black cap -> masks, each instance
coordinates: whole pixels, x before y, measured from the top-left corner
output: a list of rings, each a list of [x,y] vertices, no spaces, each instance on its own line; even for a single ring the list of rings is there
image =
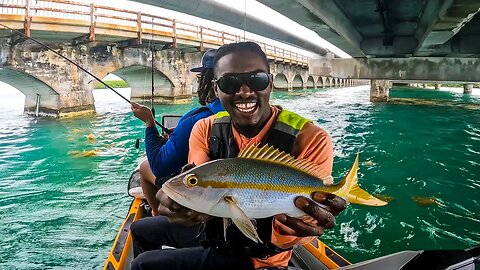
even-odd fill
[[[201,72],[206,68],[213,68],[214,62],[214,58],[217,50],[215,49],[209,49],[211,50],[207,50],[203,55],[201,60],[201,64],[202,66],[190,69],[191,72]]]

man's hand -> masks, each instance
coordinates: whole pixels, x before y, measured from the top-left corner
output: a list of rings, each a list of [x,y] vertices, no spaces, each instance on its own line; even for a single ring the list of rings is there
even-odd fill
[[[208,215],[201,213],[195,211],[182,206],[177,203],[171,199],[160,189],[157,193],[156,197],[159,203],[158,211],[159,215],[167,216],[170,222],[175,223],[186,225],[192,225],[205,222],[212,217]]]
[[[295,206],[305,212],[308,216],[301,219],[290,217],[284,214],[275,215],[275,219],[282,225],[278,226],[282,234],[302,237],[311,236],[319,236],[323,234],[326,228],[327,229],[333,228],[335,224],[335,216],[337,215],[346,208],[347,204],[345,200],[339,197],[329,193],[316,192],[312,194],[313,200],[327,207],[324,208],[318,205],[308,198],[302,197],[297,197],[295,200]],[[307,223],[308,219],[314,221]]]
[[[131,109],[134,115],[145,123],[147,127],[151,127],[155,126],[155,120],[151,111],[148,107],[139,104],[135,102],[131,102]]]

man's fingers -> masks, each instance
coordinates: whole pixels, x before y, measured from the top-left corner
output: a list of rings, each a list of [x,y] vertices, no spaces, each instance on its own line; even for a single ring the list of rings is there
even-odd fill
[[[279,221],[276,223],[277,227],[283,235],[296,235],[295,231],[284,224],[288,217],[284,214],[279,214],[275,216],[275,220]]]
[[[180,211],[178,210],[182,208],[182,206],[177,203],[169,198],[170,197],[164,196],[163,198],[162,196],[162,201],[159,202],[171,211],[174,212]]]
[[[344,199],[333,194],[320,192],[314,192],[312,195],[313,200],[323,205],[327,206],[326,210],[330,211],[335,217],[337,215],[346,208],[347,204],[347,203]]]
[[[160,207],[164,207],[166,208],[172,212],[175,212],[179,209],[183,207],[171,199],[160,189],[157,193],[156,196],[156,198],[159,202],[160,203],[159,208],[160,210]]]
[[[173,223],[176,223],[186,225],[191,225],[201,223],[207,221],[211,217],[208,215],[196,212],[192,210],[188,209],[187,210],[181,209],[180,211],[173,213],[169,216],[169,221]]]
[[[187,164],[183,166],[181,170],[182,173],[187,171],[195,167],[195,164]]]
[[[277,219],[280,223],[288,227],[288,229],[282,228],[286,233],[292,235],[301,237],[310,236],[319,236],[323,234],[325,229],[319,226],[310,225],[304,222],[300,219],[295,218],[286,216],[284,216],[284,218]]]
[[[295,201],[295,205],[300,209],[313,218],[317,221],[318,225],[328,229],[333,228],[335,224],[335,218],[333,214],[327,210],[324,209],[317,204],[313,201],[304,197],[298,197]]]

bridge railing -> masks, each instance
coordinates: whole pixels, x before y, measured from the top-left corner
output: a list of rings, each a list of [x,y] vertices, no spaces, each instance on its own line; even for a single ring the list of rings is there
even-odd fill
[[[136,37],[136,41],[139,46],[143,39],[160,40],[170,39],[174,47],[179,42],[194,42],[199,44],[200,49],[207,47],[217,47],[225,44],[242,41],[243,37],[239,35],[186,22],[151,14],[101,5],[83,3],[65,0],[3,0],[0,4],[0,16],[15,15],[23,16],[24,32],[30,37],[32,24],[43,19],[50,19],[49,24],[76,25],[83,25],[89,29],[86,39],[90,41],[96,41],[96,35],[104,34],[107,29],[117,29],[133,33]],[[261,46],[269,58],[283,62],[301,65],[308,65],[310,58],[304,55],[294,52],[266,43],[253,40]]]

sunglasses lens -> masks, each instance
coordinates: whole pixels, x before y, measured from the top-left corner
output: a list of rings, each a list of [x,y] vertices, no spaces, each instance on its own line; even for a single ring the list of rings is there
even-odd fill
[[[236,93],[244,83],[254,91],[259,91],[263,90],[267,88],[269,83],[269,75],[264,72],[259,72],[257,73],[230,75],[224,76],[218,79],[216,82],[220,90],[226,94],[232,95]]]
[[[234,94],[240,89],[242,82],[237,77],[233,76],[224,76],[226,77],[221,77],[217,82],[217,84],[221,91],[225,93],[226,94]]]
[[[263,90],[267,88],[269,83],[269,76],[267,73],[261,72],[262,73],[257,73],[251,74],[247,82],[247,83],[251,89],[255,91],[259,91]]]

